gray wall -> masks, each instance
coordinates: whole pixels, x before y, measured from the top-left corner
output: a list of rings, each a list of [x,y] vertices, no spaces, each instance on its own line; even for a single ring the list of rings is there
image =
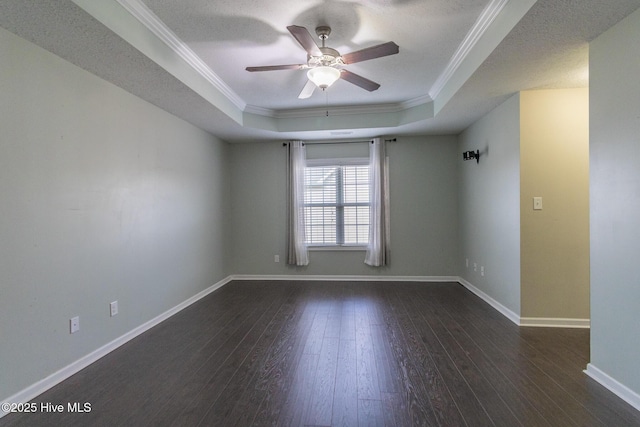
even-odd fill
[[[591,364],[640,395],[640,370],[638,366],[640,351],[640,278],[637,266],[640,255],[640,170],[638,163],[640,156],[640,86],[637,81],[640,72],[640,9],[600,36],[590,44],[590,198],[591,238]]]
[[[173,307],[228,275],[225,226],[227,193],[225,162],[227,144],[106,82],[17,37],[0,28],[0,260],[0,398],[9,397]],[[69,334],[69,318],[80,315],[80,332]],[[119,300],[120,315],[109,318],[109,302]]]
[[[455,257],[456,253],[457,181],[456,167],[459,155],[456,146],[456,137],[403,137],[388,145],[391,209],[391,265],[384,268],[375,268],[364,265],[364,251],[310,251],[310,265],[301,268],[286,265],[286,150],[281,143],[261,143],[237,144],[230,147],[232,226],[234,241],[232,248],[232,272],[240,274],[263,275],[384,275],[407,276],[447,276],[456,275]],[[307,145],[308,158],[368,156],[368,147],[364,144]],[[275,254],[280,255],[280,263],[273,262]]]
[[[459,179],[458,271],[460,276],[501,304],[516,314],[520,315],[520,169],[519,164],[520,148],[520,95],[515,95],[464,131],[459,138],[459,147],[455,157],[460,158],[463,151],[480,150],[481,156],[478,164],[474,161],[458,161]],[[485,267],[485,275],[481,275],[481,266]],[[464,262],[469,259],[469,266]]]

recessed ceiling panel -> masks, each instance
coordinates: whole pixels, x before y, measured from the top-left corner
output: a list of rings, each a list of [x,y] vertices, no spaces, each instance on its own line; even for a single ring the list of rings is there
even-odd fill
[[[183,41],[205,61],[213,71],[249,105],[276,110],[315,107],[326,105],[347,105],[397,103],[425,96],[487,4],[489,0],[378,0],[301,2],[296,0],[212,2],[205,0],[144,0],[145,4]],[[306,81],[306,70],[275,71],[252,73],[245,71],[246,66],[254,66],[307,63],[306,53],[286,29],[288,25],[305,26],[315,38],[315,27],[328,24],[332,30],[326,44],[343,54],[390,41],[400,45],[400,54],[345,66],[348,70],[380,84],[381,88],[374,92],[367,92],[341,79],[324,93],[318,90],[308,99],[300,100],[298,96]]]

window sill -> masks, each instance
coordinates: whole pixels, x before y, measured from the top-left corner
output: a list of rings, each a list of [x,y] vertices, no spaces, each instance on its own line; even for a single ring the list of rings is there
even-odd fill
[[[342,246],[338,245],[328,245],[326,246],[309,246],[307,247],[309,251],[367,251],[367,246],[354,245],[346,245]]]

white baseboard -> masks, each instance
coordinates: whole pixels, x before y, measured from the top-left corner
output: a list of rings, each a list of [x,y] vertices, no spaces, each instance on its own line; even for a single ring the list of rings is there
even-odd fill
[[[391,281],[414,282],[453,282],[461,284],[486,302],[510,320],[520,326],[588,327],[589,319],[553,319],[521,318],[515,313],[461,277],[455,276],[379,276],[357,275],[231,275],[163,313],[65,367],[10,397],[2,400],[2,402],[19,403],[27,402],[78,372],[117,348],[165,320],[214,291],[234,280],[242,281],[255,280],[321,281]],[[0,418],[7,414],[0,410]],[[604,384],[593,375],[585,371],[595,379]],[[636,402],[640,402],[639,397],[635,395]]]
[[[590,328],[590,319],[552,318],[523,318],[482,291],[464,279],[458,276],[401,276],[345,275],[293,275],[235,275],[231,276],[232,280],[244,281],[253,280],[257,280],[272,281],[276,280],[291,281],[395,281],[428,282],[455,282],[461,284],[486,302],[518,326],[537,327]]]
[[[1,402],[16,403],[25,403],[29,401],[73,375],[124,344],[155,326],[214,291],[225,285],[231,281],[231,275],[154,318],[110,342],[63,368],[17,393],[13,395],[1,400]],[[0,409],[0,419],[8,413]]]
[[[466,288],[470,291],[475,294],[486,302],[514,323],[519,326],[520,324],[520,316],[476,287],[466,280],[461,277],[458,277],[458,281]]]
[[[524,327],[547,327],[570,328],[590,328],[590,319],[558,318],[521,317],[517,314],[482,291],[463,278],[459,277],[458,280],[461,284],[489,304],[514,323],[519,326]]]
[[[607,374],[592,364],[590,362],[584,371],[587,375],[602,385],[635,408],[640,411],[640,395]]]
[[[396,276],[364,275],[231,275],[232,280],[246,281],[249,280],[260,280],[271,281],[275,280],[292,281],[392,281],[415,282],[459,282],[459,276]]]
[[[13,395],[1,400],[1,402],[18,403],[25,403],[29,401],[73,375],[106,355],[124,344],[216,290],[234,280],[261,280],[332,281],[404,281],[427,282],[458,282],[458,276],[384,276],[328,275],[231,275],[163,313],[79,359],[63,368]],[[0,410],[0,418],[6,415],[4,411]]]
[[[547,327],[570,328],[590,328],[590,319],[564,318],[546,318],[524,317],[520,317],[520,326],[535,327]]]

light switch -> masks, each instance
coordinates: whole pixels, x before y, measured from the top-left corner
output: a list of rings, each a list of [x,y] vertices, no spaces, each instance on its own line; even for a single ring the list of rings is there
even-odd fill
[[[70,332],[71,334],[75,333],[80,330],[79,321],[79,316],[77,316],[70,319]]]
[[[542,197],[534,197],[533,200],[533,209],[536,210],[542,210],[543,208],[542,201]]]

